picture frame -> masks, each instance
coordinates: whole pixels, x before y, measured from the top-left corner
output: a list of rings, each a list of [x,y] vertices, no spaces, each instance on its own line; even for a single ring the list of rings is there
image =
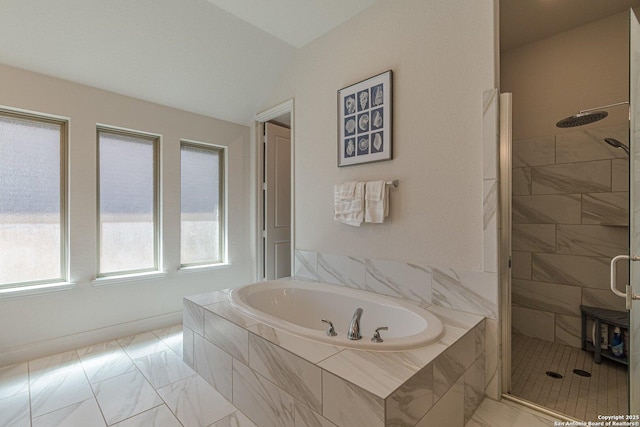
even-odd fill
[[[380,74],[338,90],[337,94],[338,102],[338,167],[389,160],[392,160],[392,69]]]

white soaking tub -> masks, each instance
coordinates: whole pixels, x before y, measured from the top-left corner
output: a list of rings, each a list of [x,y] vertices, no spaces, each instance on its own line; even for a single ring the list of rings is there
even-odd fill
[[[256,283],[232,290],[229,295],[230,304],[255,319],[271,326],[312,340],[355,349],[386,351],[403,351],[424,346],[436,340],[443,332],[442,322],[431,313],[413,304],[397,299],[359,290],[324,283],[289,280],[277,280]],[[347,340],[347,334],[353,315],[357,308],[363,308],[360,324],[361,340]],[[388,326],[388,331],[381,331],[382,343],[371,342],[375,329],[382,326]],[[333,337],[326,334],[328,327],[321,319],[331,320],[338,335]]]

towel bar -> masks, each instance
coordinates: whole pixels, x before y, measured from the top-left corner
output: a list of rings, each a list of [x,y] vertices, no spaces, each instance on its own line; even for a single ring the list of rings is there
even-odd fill
[[[399,180],[397,179],[395,179],[391,181],[386,181],[386,185],[390,185],[394,187],[395,188],[397,188],[399,184]]]

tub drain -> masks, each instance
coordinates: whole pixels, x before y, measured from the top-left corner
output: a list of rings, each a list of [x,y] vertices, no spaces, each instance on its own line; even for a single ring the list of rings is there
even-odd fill
[[[555,379],[562,379],[563,377],[562,375],[556,372],[550,371],[546,371],[546,375]]]
[[[574,369],[573,372],[575,374],[584,377],[590,377],[592,376],[591,373],[588,372],[580,369]]]

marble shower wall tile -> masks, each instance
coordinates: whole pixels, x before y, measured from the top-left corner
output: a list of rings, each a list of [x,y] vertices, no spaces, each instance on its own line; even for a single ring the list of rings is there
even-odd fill
[[[351,426],[363,426],[372,427],[385,425],[384,414],[384,400],[361,388],[341,379],[327,371],[323,371],[322,375],[323,383],[323,416],[338,425]]]
[[[628,253],[628,229],[625,227],[610,227],[595,225],[557,225],[557,253],[571,255],[584,255],[589,256],[612,257],[621,254]]]
[[[512,303],[517,306],[529,308],[541,311],[570,315],[580,315],[581,288],[576,286],[564,285],[542,282],[537,282],[515,279],[512,282]]]
[[[438,268],[432,268],[432,302],[437,305],[483,315],[488,318],[497,319],[498,304],[497,273],[468,271]]]
[[[234,359],[233,364],[233,404],[256,424],[267,426],[273,426],[294,427],[295,410],[293,397],[269,381],[254,372],[250,368]]]
[[[532,169],[532,194],[554,194],[569,193],[602,192],[611,190],[611,161],[605,160],[603,161],[597,161],[544,166],[536,167]]]
[[[552,135],[551,137],[544,137],[513,141],[512,148],[512,168],[518,168],[530,166],[551,165],[555,163],[555,139]]]
[[[577,317],[560,315],[556,315],[556,322],[555,326],[556,342],[579,348],[581,348],[581,318]]]
[[[603,289],[609,289],[610,271],[610,258],[599,257],[535,253],[532,258],[532,265],[531,278],[536,281],[547,282],[594,288]],[[618,273],[621,280],[628,275],[628,266],[620,262]]]
[[[513,196],[512,200],[513,218],[513,223],[522,224],[580,224],[582,219],[581,202],[581,194],[562,194],[560,195],[543,195],[521,196]]]
[[[264,339],[250,333],[249,342],[249,352],[250,368],[269,380],[282,389],[308,405],[317,412],[322,412],[322,388],[321,369],[297,356],[270,343]]]
[[[611,191],[629,191],[629,159],[617,159],[611,161],[612,175],[612,180]]]
[[[512,170],[512,193],[514,196],[531,195],[531,189],[532,185],[531,178],[531,167],[525,168],[516,168]]]
[[[404,298],[423,304],[431,304],[431,299],[432,287],[431,280],[431,269],[412,264],[393,261],[366,260],[366,279],[365,277],[366,290],[385,295]]]
[[[532,252],[512,251],[512,276],[513,278],[529,280],[531,279],[532,271]]]
[[[517,306],[512,306],[512,330],[523,335],[534,337],[553,342],[555,339],[555,315],[552,313],[529,309]]]
[[[408,426],[414,426],[426,413],[433,405],[434,401],[433,378],[433,364],[429,364],[400,387],[391,395],[386,400],[386,421],[387,425]]]
[[[608,192],[606,193],[586,193],[582,195],[582,224],[595,224],[629,226],[629,192]]]
[[[318,273],[318,269],[317,252],[305,251],[295,249],[295,263],[294,261],[295,277],[318,281],[322,280],[321,279]]]
[[[359,258],[342,255],[326,254],[317,253],[318,267],[318,272],[320,277],[323,282],[359,289],[365,289],[365,260]]]
[[[555,225],[549,224],[513,224],[512,231],[512,250],[517,251],[540,252],[555,252],[556,240],[556,229]]]
[[[564,163],[581,162],[598,160],[620,158],[627,157],[623,150],[612,147],[605,143],[603,139],[609,137],[614,138],[628,145],[628,125],[623,125],[558,134],[556,137],[556,164]]]
[[[616,310],[625,310],[625,302],[624,298],[619,297],[612,293],[611,290],[602,290],[590,289],[584,288],[582,294],[582,305],[605,308]]]

